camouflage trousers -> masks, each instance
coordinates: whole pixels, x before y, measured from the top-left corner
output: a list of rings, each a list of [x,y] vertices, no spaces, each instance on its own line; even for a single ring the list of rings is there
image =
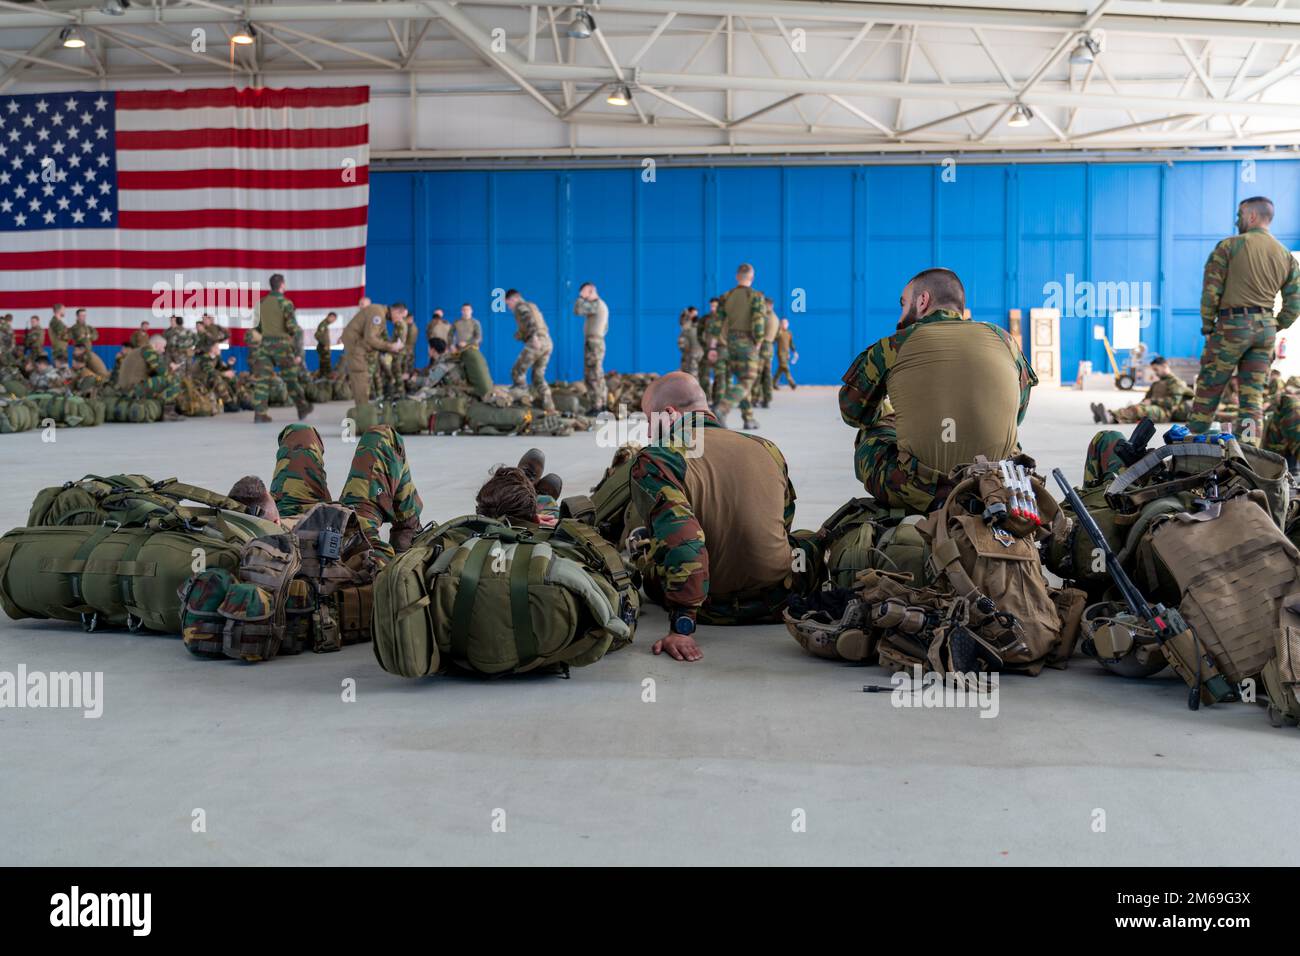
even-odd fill
[[[728,362],[726,350],[719,348],[717,361],[710,366],[712,376],[706,391],[711,405],[716,406],[722,399],[728,384]]]
[[[1117,422],[1130,424],[1139,422],[1144,418],[1150,418],[1152,422],[1158,424],[1179,421],[1185,421],[1187,417],[1186,403],[1179,403],[1172,409],[1156,403],[1138,403],[1111,411]]]
[[[730,384],[724,383],[721,399],[715,403],[719,415],[722,419],[732,407],[738,406],[746,418],[750,418],[751,406],[751,394],[760,372],[758,350],[753,339],[742,335],[731,335],[727,341],[727,358],[725,373],[727,379],[735,378]]]
[[[156,400],[165,406],[174,403],[180,391],[180,382],[172,373],[161,373],[149,377],[134,387],[131,396],[134,400],[151,399]]]
[[[722,597],[709,596],[697,612],[697,623],[714,626],[725,626],[783,622],[782,612],[792,594],[802,594],[815,590],[819,583],[817,570],[820,566],[814,532],[795,531],[790,537],[792,564],[801,555],[800,565],[806,570],[793,574],[786,581],[768,588]],[[636,562],[642,577],[642,586],[648,597],[660,606],[666,606],[660,565],[647,557]],[[654,555],[661,550],[659,543],[652,539],[645,555]]]
[[[906,509],[909,513],[926,514],[942,505],[952,486],[947,476],[924,464],[898,446],[894,414],[881,415],[874,424],[859,430],[856,441],[854,459],[855,474],[874,498],[887,507]]]
[[[546,373],[553,348],[552,341],[548,337],[541,340],[537,348],[524,344],[511,370],[512,384],[517,388],[527,388],[527,374],[531,369],[533,390],[543,409],[550,409],[554,407],[549,385],[546,379]]]
[[[700,361],[700,356],[698,352],[688,348],[680,349],[680,364],[679,369],[684,372],[693,376],[698,376]]]
[[[1090,442],[1085,456],[1084,473],[1084,487],[1090,487],[1105,482],[1119,473],[1126,466],[1116,453],[1116,448],[1125,438],[1122,432],[1111,430],[1104,430],[1095,434]]]
[[[379,369],[381,389],[378,394],[381,394],[387,398],[401,397],[404,393],[404,384],[402,378],[402,358],[400,354],[385,353],[379,356]]]
[[[1195,387],[1195,396],[1188,418],[1189,431],[1204,433],[1213,421],[1226,387],[1235,374],[1239,379],[1239,426],[1236,430],[1238,439],[1257,445],[1262,424],[1263,395],[1273,354],[1277,330],[1273,314],[1265,312],[1246,315],[1233,315],[1219,318],[1214,331],[1207,336]]]
[[[412,479],[406,459],[403,440],[389,425],[369,427],[359,438],[339,502],[355,511],[363,531],[382,560],[395,556],[395,549],[379,535],[382,525],[390,524],[393,529],[414,532],[420,527],[422,501]],[[296,422],[281,432],[271,493],[283,517],[300,515],[316,503],[332,501],[325,474],[323,445],[314,427]]]
[[[1281,455],[1287,459],[1289,464],[1294,466],[1300,449],[1300,398],[1289,392],[1282,392],[1278,397],[1265,429],[1263,444],[1264,449]]]
[[[794,379],[790,368],[788,355],[783,356],[778,353],[777,360],[777,368],[773,378],[773,387],[779,387],[782,377],[784,377],[787,383],[793,388],[797,386],[797,382]]]
[[[584,348],[584,381],[588,390],[591,407],[599,409],[606,407],[607,399],[603,361],[605,353],[605,341],[603,337],[592,336],[585,339]]]
[[[758,382],[760,400],[765,405],[769,405],[773,396],[774,379],[773,372],[773,344],[768,342],[763,342],[759,349],[759,362],[760,370]]]
[[[56,341],[51,339],[50,352],[52,361],[56,362],[61,359],[67,362],[70,347],[68,342],[64,341]]]
[[[306,400],[301,379],[302,367],[296,347],[292,339],[266,337],[253,351],[250,357],[250,366],[254,379],[254,411],[263,414],[267,413],[273,377],[277,371],[285,384],[290,402],[296,406],[306,404]]]
[[[317,346],[316,353],[318,360],[318,376],[325,377],[331,374],[332,370],[332,361],[331,350],[327,347],[323,347]]]

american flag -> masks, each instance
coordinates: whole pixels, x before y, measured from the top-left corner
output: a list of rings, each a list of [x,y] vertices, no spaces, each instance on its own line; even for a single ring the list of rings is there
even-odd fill
[[[346,314],[363,294],[368,197],[368,87],[302,89],[198,89],[178,91],[63,92],[0,96],[0,313],[13,312],[17,330],[35,313],[47,325],[52,304],[65,304],[69,323],[76,309],[85,307],[103,345],[121,343],[144,320],[161,330],[173,309],[157,309],[161,290],[211,289],[184,311],[190,320],[209,310],[235,328],[231,343],[240,344],[247,317],[228,290],[257,287],[264,296],[271,273],[283,273],[302,324],[312,326],[331,309]]]

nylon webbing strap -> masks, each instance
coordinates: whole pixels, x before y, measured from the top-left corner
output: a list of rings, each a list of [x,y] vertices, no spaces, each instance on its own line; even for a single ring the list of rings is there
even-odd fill
[[[110,523],[105,522],[91,534],[74,555],[73,563],[83,569],[89,556],[100,543],[121,527],[115,522]],[[84,597],[82,591],[82,571],[77,571],[70,574],[70,586],[74,599],[84,602]]]
[[[617,589],[623,590],[625,581],[630,578],[623,561],[617,550],[597,532],[588,526],[578,523],[564,525],[563,530],[587,550],[595,553],[590,555],[604,564]]]
[[[123,605],[130,610],[135,603],[133,593],[133,579],[128,570],[122,570],[132,568],[139,564],[136,559],[140,551],[150,538],[148,534],[140,534],[135,542],[129,545],[116,565],[117,582]]]
[[[1201,443],[1193,442],[1166,445],[1149,452],[1140,460],[1116,476],[1104,494],[1107,500],[1117,499],[1121,496],[1128,496],[1128,489],[1146,475],[1158,467],[1166,458],[1197,458],[1215,460],[1222,460],[1225,456],[1225,449],[1217,443]]]
[[[538,657],[537,639],[532,627],[528,587],[529,568],[535,544],[522,544],[517,546],[511,565],[509,587],[513,632],[518,658],[518,667],[524,667]]]
[[[452,614],[451,650],[454,659],[463,660],[467,659],[471,620],[478,586],[484,565],[497,542],[492,539],[482,538],[474,544],[462,568]]]

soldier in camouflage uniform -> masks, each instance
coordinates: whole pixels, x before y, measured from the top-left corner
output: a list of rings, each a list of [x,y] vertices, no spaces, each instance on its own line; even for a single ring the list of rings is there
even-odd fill
[[[453,323],[451,337],[449,344],[452,352],[459,352],[468,347],[480,348],[483,340],[481,323],[474,317],[472,305],[465,302],[461,307],[460,318]]]
[[[203,354],[208,352],[210,345],[227,341],[229,337],[228,331],[221,325],[217,324],[214,317],[210,314],[203,314],[195,330],[196,338],[196,354]]]
[[[791,534],[796,499],[784,457],[771,441],[725,429],[712,415],[697,379],[677,370],[655,381],[646,392],[641,409],[651,421],[651,444],[637,452],[631,470],[631,521],[643,526],[649,538],[642,548],[636,535],[629,541],[647,594],[670,612],[670,633],[653,645],[654,654],[665,652],[678,661],[696,661],[702,657],[694,637],[695,624],[739,624],[777,621],[792,591],[806,590],[815,574],[805,574],[816,562]]]
[[[35,368],[27,379],[33,391],[44,392],[61,392],[66,388],[66,383],[58,371],[52,367],[48,357],[43,354],[35,359]]]
[[[200,388],[213,394],[221,401],[224,409],[232,409],[238,406],[235,393],[235,373],[220,360],[220,341],[209,341],[208,347],[195,357],[190,376]]]
[[[402,438],[389,426],[380,425],[369,428],[360,436],[339,502],[355,511],[363,530],[382,561],[408,549],[411,541],[419,530],[422,502],[410,474]],[[308,425],[292,424],[281,432],[274,475],[270,491],[280,518],[298,518],[316,503],[332,501],[326,478],[323,443],[315,429]],[[383,541],[379,531],[384,524],[391,524],[390,541]]]
[[[15,348],[15,336],[12,326],[13,314],[6,314],[0,317],[0,368],[16,364],[18,360],[17,350]]]
[[[165,349],[165,339],[161,334],[154,334],[143,349],[129,351],[124,357],[120,369],[120,385],[125,397],[135,400],[152,399],[160,403],[164,409],[163,421],[179,420],[180,416],[174,407],[179,391],[179,381],[163,357]]]
[[[383,396],[389,399],[400,398],[404,393],[404,385],[402,375],[402,358],[405,346],[406,325],[404,316],[400,318],[390,314],[385,336],[390,346],[397,346],[389,352],[379,354],[379,369]]]
[[[30,320],[29,325],[25,333],[23,343],[23,356],[24,362],[34,364],[38,356],[46,354],[44,346],[45,331],[41,326],[38,316],[33,315]]]
[[[760,373],[759,347],[764,338],[767,325],[767,311],[763,294],[752,288],[754,267],[746,262],[737,269],[735,287],[724,296],[718,308],[727,353],[726,376],[736,380],[725,387],[722,398],[714,403],[714,414],[724,425],[731,407],[739,405],[745,430],[759,427],[751,412],[751,393]]]
[[[677,342],[680,355],[680,361],[679,370],[698,377],[699,362],[702,352],[696,330],[696,323],[698,312],[694,306],[689,306],[679,314],[679,336]]]
[[[713,390],[718,365],[717,342],[720,332],[720,325],[716,310],[721,300],[715,297],[709,300],[710,311],[707,315],[700,317],[696,329],[696,337],[702,351],[698,365],[697,378],[711,404],[719,397],[714,395]],[[722,364],[725,366],[725,358]]]
[[[512,368],[512,384],[517,389],[528,389],[527,374],[532,371],[532,387],[536,394],[536,400],[545,412],[555,412],[554,403],[545,374],[554,347],[543,314],[536,304],[523,299],[521,293],[514,289],[509,289],[504,300],[507,307],[511,309],[516,319],[517,329],[514,337],[523,343],[520,353]]]
[[[793,391],[797,388],[797,383],[792,376],[791,369],[792,359],[797,357],[797,352],[789,326],[789,320],[783,317],[780,321],[780,327],[775,338],[777,361],[777,369],[773,377],[773,387],[779,387],[783,375]]]
[[[148,343],[151,337],[150,323],[147,321],[142,321],[139,328],[133,332],[128,341],[129,347],[135,349],[144,348]]]
[[[1263,442],[1264,449],[1283,456],[1292,472],[1297,471],[1300,455],[1300,379],[1293,377],[1278,391],[1265,427]]]
[[[763,340],[759,352],[760,376],[758,383],[761,408],[769,408],[773,395],[773,370],[774,344],[779,328],[779,321],[774,310],[774,301],[769,297],[765,297],[766,321]]]
[[[197,336],[194,331],[186,328],[184,316],[174,316],[172,326],[163,334],[166,342],[166,357],[169,363],[184,368],[193,357],[197,343]]]
[[[606,409],[607,401],[603,363],[609,314],[608,305],[599,297],[595,284],[586,281],[580,286],[578,298],[575,302],[574,313],[584,319],[584,380],[590,400],[586,413],[593,416]]]
[[[866,489],[883,504],[923,515],[941,506],[951,488],[948,477],[955,468],[981,454],[994,461],[1018,452],[1017,429],[1027,410],[1031,389],[1039,382],[1018,346],[1002,328],[964,319],[965,295],[960,279],[948,269],[929,269],[910,279],[901,296],[902,310],[898,330],[861,353],[845,374],[838,399],[843,420],[858,430],[855,448],[855,473]]]
[[[1150,365],[1157,378],[1146,392],[1141,402],[1109,411],[1100,403],[1093,403],[1091,407],[1095,423],[1136,423],[1148,417],[1154,423],[1166,423],[1186,420],[1186,403],[1191,399],[1193,390],[1187,383],[1171,372],[1169,364],[1164,357],[1157,355],[1151,359]]]
[[[408,312],[404,322],[404,328],[402,341],[403,349],[399,356],[401,363],[403,379],[408,379],[414,375],[416,367],[416,354],[419,332],[417,324],[413,314]]]
[[[84,307],[76,310],[74,324],[69,328],[70,341],[74,347],[81,347],[89,354],[99,337],[99,332],[97,328],[88,324],[87,317],[87,311]]]
[[[1096,433],[1090,442],[1085,456],[1084,477],[1084,488],[1091,488],[1103,483],[1107,483],[1126,466],[1116,452],[1116,448],[1126,438],[1121,432],[1109,430]]]
[[[65,307],[61,304],[53,305],[52,316],[48,328],[50,340],[51,356],[52,361],[56,362],[60,359],[67,360],[68,355],[69,329],[64,319]]]
[[[1262,421],[1262,394],[1272,360],[1277,330],[1289,328],[1300,313],[1300,263],[1268,232],[1274,213],[1272,202],[1262,196],[1242,201],[1237,210],[1237,234],[1218,243],[1205,265],[1201,307],[1202,333],[1207,336],[1187,427],[1194,433],[1204,433],[1214,419],[1225,387],[1234,374],[1238,376],[1240,403],[1237,431],[1238,440],[1258,444]],[[1274,301],[1280,292],[1282,299],[1281,312],[1274,316]]]
[[[278,372],[286,385],[290,401],[295,405],[299,419],[305,418],[313,407],[306,397],[302,382],[301,331],[296,320],[293,303],[284,295],[285,279],[282,274],[273,274],[269,281],[271,292],[259,302],[256,327],[262,336],[261,344],[250,354],[250,365],[255,377],[254,400],[254,422],[270,422],[268,403],[272,377]]]
[[[331,344],[331,328],[337,317],[336,312],[330,312],[318,325],[315,332],[316,352],[318,363],[318,376],[322,378],[328,377],[332,371]]]

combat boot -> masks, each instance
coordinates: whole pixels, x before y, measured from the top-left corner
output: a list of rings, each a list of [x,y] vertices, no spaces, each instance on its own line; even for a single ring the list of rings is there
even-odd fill
[[[535,488],[538,494],[548,496],[554,499],[558,500],[562,494],[563,482],[559,475],[552,473],[548,473],[535,483]]]
[[[255,412],[253,421],[256,423],[270,423],[274,421],[269,414],[262,412]]]
[[[756,430],[760,427],[756,419],[752,415],[746,414],[743,421],[743,430]]]
[[[304,419],[310,415],[314,409],[314,404],[309,401],[296,405],[298,417],[300,421]]]
[[[163,410],[162,421],[170,422],[179,421],[183,418],[176,409],[175,405],[164,405]]]
[[[1089,405],[1094,418],[1094,424],[1107,423],[1109,416],[1103,404],[1099,402]]]
[[[545,454],[541,449],[533,448],[526,451],[519,461],[517,467],[535,484],[542,480],[545,470]]]

